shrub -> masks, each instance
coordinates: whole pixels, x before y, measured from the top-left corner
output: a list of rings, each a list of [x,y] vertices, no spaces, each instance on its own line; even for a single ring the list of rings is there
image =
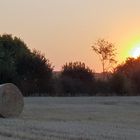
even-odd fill
[[[78,62],[69,62],[71,63],[67,63],[62,67],[62,71],[61,76],[60,76],[63,87],[63,88],[65,95],[75,96],[82,95],[93,95],[94,93],[94,85],[95,81],[93,72],[87,67],[86,67],[84,63]]]
[[[111,90],[111,92],[115,93],[117,95],[125,95],[126,93],[126,89],[125,84],[126,80],[125,82],[125,77],[122,75],[118,73],[114,73],[110,79],[109,81]]]

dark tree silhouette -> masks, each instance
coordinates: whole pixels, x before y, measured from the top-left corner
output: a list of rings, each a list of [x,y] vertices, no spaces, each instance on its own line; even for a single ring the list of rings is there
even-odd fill
[[[110,89],[111,87],[110,92],[112,92],[117,95],[121,96],[126,95],[127,90],[126,87],[126,80],[124,76],[120,73],[117,73],[115,71],[109,81],[110,87]]]
[[[61,80],[62,78],[62,83],[64,88],[64,92],[67,93],[71,94],[73,96],[80,94],[84,95],[84,94],[86,95],[93,94],[94,90],[94,75],[92,71],[93,70],[91,70],[87,67],[86,67],[84,63],[78,62],[69,62],[71,63],[67,63],[62,67]]]
[[[48,59],[46,59],[44,55],[37,51],[31,51],[27,46],[21,39],[16,37],[12,37],[12,35],[5,34],[0,36],[0,83],[2,83],[11,82],[15,84],[23,91],[24,95],[30,95],[35,93],[39,94],[43,93],[47,93],[51,91],[51,80],[53,67],[51,65]]]
[[[21,83],[21,87],[23,90],[27,95],[28,97],[28,94],[33,94],[38,93],[40,95],[47,95],[51,93],[52,91],[52,72],[53,68],[50,63],[49,60],[46,59],[44,55],[43,55],[38,51],[34,50],[31,55],[24,56],[23,58],[19,59],[18,63],[17,64],[17,72],[19,76],[19,79],[22,79]],[[25,87],[27,88],[24,88]]]
[[[0,36],[0,83],[10,82],[14,82],[15,83],[17,79],[16,64],[19,57],[30,53],[30,51],[27,47],[25,43],[20,39],[16,37],[13,38],[12,35],[5,34]]]
[[[121,74],[127,78],[127,81],[126,82],[130,81],[128,82],[130,83],[128,89],[129,87],[129,91],[130,89],[132,93],[133,91],[133,95],[138,94],[140,93],[140,57],[137,58],[136,59],[134,58],[129,58],[124,62],[126,63],[123,63],[116,67],[115,71],[116,73],[120,73]]]
[[[115,59],[116,54],[116,50],[115,46],[111,43],[107,41],[106,41],[103,39],[98,39],[92,47],[93,51],[98,55],[101,61],[102,65],[102,69],[104,76],[103,76],[105,79],[105,73],[108,72],[109,69],[113,67],[113,66],[117,61]]]

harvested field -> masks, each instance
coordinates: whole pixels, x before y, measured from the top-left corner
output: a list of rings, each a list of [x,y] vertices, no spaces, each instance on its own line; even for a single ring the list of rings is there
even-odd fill
[[[28,98],[25,98],[25,107],[23,112],[19,118],[10,119],[6,119],[0,118],[0,140],[139,140],[140,138],[140,97],[80,97],[66,98],[60,97],[56,98],[46,97],[32,97]]]

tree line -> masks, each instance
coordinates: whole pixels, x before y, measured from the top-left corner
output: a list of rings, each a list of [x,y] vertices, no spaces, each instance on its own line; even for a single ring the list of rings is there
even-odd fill
[[[82,62],[69,62],[63,65],[62,69],[60,73],[56,75],[54,73],[53,67],[51,63],[40,51],[36,50],[30,50],[23,40],[17,37],[12,37],[14,36],[8,34],[4,34],[0,36],[0,84],[7,83],[13,83],[19,87],[22,92],[24,96],[95,96],[99,95],[102,96],[117,95],[122,96],[126,95],[130,96],[135,95],[140,95],[140,57],[136,58],[128,58],[124,63],[117,65],[114,69],[113,66],[116,62],[115,57],[115,46],[111,43],[102,39],[98,40],[92,47],[93,51],[99,56],[102,63],[103,70],[102,75],[103,73],[103,78],[97,79],[94,71],[93,71]],[[112,71],[109,71],[110,68],[113,68]]]

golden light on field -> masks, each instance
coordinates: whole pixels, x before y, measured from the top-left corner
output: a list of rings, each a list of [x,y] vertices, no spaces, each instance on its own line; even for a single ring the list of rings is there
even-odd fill
[[[140,55],[140,44],[138,44],[131,50],[131,54],[130,55],[135,58],[139,57]]]

